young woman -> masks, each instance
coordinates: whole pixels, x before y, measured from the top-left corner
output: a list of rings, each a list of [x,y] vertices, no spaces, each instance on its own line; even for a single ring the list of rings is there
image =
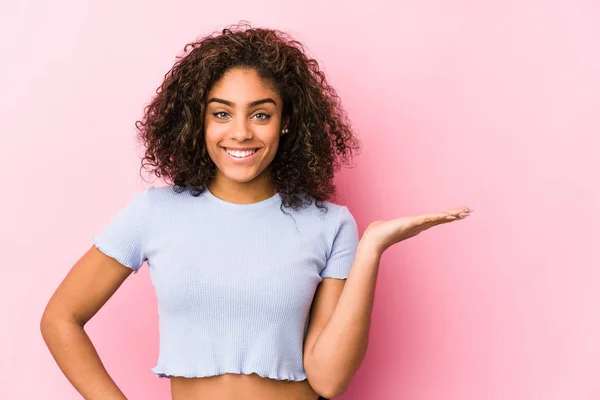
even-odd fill
[[[146,261],[158,300],[160,342],[158,364],[151,370],[159,377],[170,378],[173,400],[213,399],[308,400],[337,397],[345,391],[365,356],[376,278],[381,255],[388,247],[431,227],[468,216],[471,210],[464,206],[444,212],[370,223],[360,240],[356,222],[347,207],[329,201],[335,196],[334,172],[360,148],[333,88],[329,86],[316,61],[305,54],[302,45],[281,31],[237,25],[185,46],[186,55],[173,66],[137,127],[146,149],[141,166],[150,166],[156,176],[165,178],[169,186],[148,188],[138,193],[93,240],[94,244],[73,267],[49,301],[41,321],[42,336],[62,372],[86,399],[126,399],[108,374],[83,327],[129,276]]]

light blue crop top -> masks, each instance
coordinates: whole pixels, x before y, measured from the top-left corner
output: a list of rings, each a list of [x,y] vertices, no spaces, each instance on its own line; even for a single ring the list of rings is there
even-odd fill
[[[206,377],[228,373],[243,374],[255,373],[262,377],[280,380],[300,381],[306,379],[302,356],[304,339],[309,325],[309,314],[316,288],[323,278],[347,278],[359,240],[356,222],[347,207],[327,202],[328,211],[324,213],[313,204],[297,211],[283,207],[291,216],[282,212],[280,194],[253,204],[235,204],[219,199],[206,189],[196,198],[188,191],[178,193],[170,186],[148,188],[134,195],[127,205],[93,239],[95,246],[104,253],[137,272],[146,260],[157,297],[159,321],[159,353],[157,365],[151,370],[158,376]]]

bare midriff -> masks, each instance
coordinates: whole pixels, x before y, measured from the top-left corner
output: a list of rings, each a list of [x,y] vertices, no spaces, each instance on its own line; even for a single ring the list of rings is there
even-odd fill
[[[307,379],[299,381],[278,380],[263,378],[256,374],[226,374],[216,376],[197,378],[171,377],[171,392],[172,400],[229,400],[233,399],[256,400],[316,400],[320,397],[309,384]]]

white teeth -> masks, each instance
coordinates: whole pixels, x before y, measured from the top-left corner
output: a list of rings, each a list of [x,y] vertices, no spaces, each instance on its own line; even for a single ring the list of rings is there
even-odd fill
[[[257,149],[251,150],[241,151],[226,149],[226,152],[231,155],[238,158],[244,158],[250,155],[251,155],[257,151]]]

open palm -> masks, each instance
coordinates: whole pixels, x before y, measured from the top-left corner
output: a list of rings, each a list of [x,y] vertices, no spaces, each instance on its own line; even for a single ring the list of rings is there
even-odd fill
[[[372,222],[366,229],[363,234],[363,238],[373,244],[378,251],[382,252],[394,244],[415,236],[424,231],[434,226],[443,224],[468,217],[473,210],[468,207],[459,207],[443,212],[430,213],[416,216],[410,216],[402,217],[390,220],[380,220]]]

